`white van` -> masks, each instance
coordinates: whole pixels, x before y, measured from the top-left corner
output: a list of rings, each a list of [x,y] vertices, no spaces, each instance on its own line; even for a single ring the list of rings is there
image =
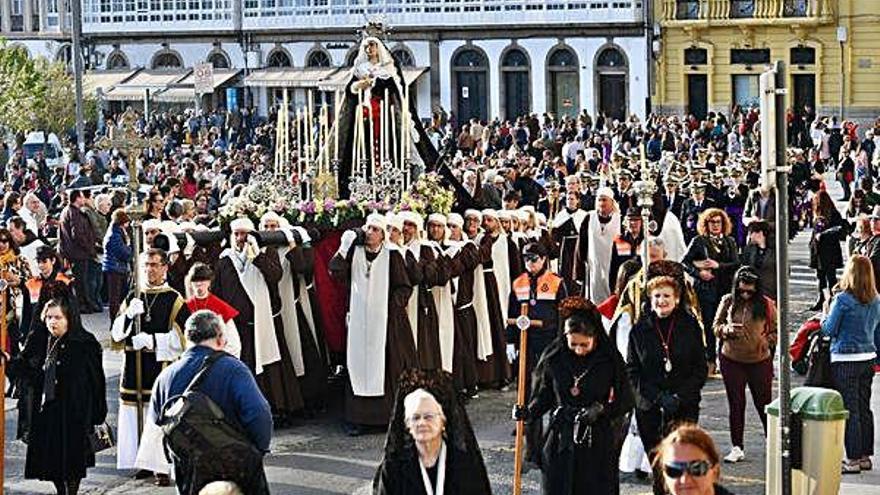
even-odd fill
[[[42,151],[48,167],[53,168],[61,166],[65,166],[69,159],[56,134],[52,133],[47,135],[44,131],[30,132],[26,137],[23,147],[26,159],[30,165],[33,161],[34,157],[38,151]]]

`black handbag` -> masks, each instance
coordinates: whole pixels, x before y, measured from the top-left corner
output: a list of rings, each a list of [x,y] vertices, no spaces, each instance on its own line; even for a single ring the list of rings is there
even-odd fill
[[[806,386],[829,388],[834,388],[834,383],[831,362],[831,338],[817,333],[811,344],[809,352],[809,365],[805,382]]]
[[[114,432],[111,426],[105,422],[103,424],[95,426],[93,430],[88,437],[90,446],[93,453],[98,453],[116,445],[116,440]]]

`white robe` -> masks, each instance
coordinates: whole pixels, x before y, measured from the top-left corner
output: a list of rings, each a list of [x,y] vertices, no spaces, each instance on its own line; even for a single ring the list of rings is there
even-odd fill
[[[254,333],[255,375],[262,374],[264,366],[280,361],[281,357],[278,341],[275,334],[275,328],[268,286],[262,273],[250,260],[242,261],[238,254],[230,249],[226,249],[219,258],[229,257],[235,268],[241,284],[249,298],[254,308]]]
[[[587,255],[584,285],[586,289],[585,297],[596,304],[600,303],[609,297],[610,293],[609,286],[612,248],[614,239],[620,234],[620,213],[615,211],[612,215],[610,221],[604,225],[599,221],[598,214],[594,212],[589,215],[588,227],[588,255]]]
[[[666,252],[666,259],[680,262],[686,253],[687,249],[679,220],[675,214],[668,210],[661,231],[657,237],[664,241]]]
[[[493,270],[495,275],[496,283],[498,290],[498,302],[500,309],[500,314],[506,315],[508,311],[509,299],[512,281],[510,274],[509,248],[507,234],[500,233],[493,244],[492,249]]]
[[[361,397],[380,397],[385,395],[385,351],[387,336],[388,306],[390,271],[390,250],[384,247],[369,266],[364,246],[355,246],[351,266],[350,308],[347,317],[348,330],[347,341],[347,364],[353,395]]]

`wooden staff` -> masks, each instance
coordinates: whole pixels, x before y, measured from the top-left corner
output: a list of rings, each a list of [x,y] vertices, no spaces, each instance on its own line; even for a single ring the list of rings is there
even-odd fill
[[[517,400],[516,405],[520,408],[524,408],[526,399],[527,355],[527,331],[531,328],[541,328],[544,322],[538,320],[529,319],[529,302],[522,302],[520,316],[515,319],[507,319],[507,323],[514,325],[520,330],[519,361],[518,371]],[[516,422],[515,452],[513,490],[513,495],[521,495],[522,468],[523,462],[524,434],[524,421],[521,419]]]
[[[0,347],[8,356],[10,353],[10,349],[7,345],[8,330],[7,315],[7,284],[4,279],[0,284],[3,287],[0,293]],[[5,395],[4,393],[3,406],[0,410],[0,445],[5,445]],[[5,462],[5,448],[0,454],[0,495],[3,494]],[[0,359],[0,384],[6,384],[6,359]]]
[[[404,81],[402,90],[403,92],[403,104],[401,110],[401,165],[404,169],[405,175],[405,188],[408,188],[411,181],[410,170],[407,164],[409,140],[410,139],[409,128],[411,124],[410,120],[409,101],[409,88]]]

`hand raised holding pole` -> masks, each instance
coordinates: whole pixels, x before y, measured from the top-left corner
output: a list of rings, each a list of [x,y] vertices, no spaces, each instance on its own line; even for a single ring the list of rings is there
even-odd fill
[[[529,302],[524,302],[521,306],[520,316],[514,319],[508,319],[507,324],[515,325],[520,331],[518,376],[516,405],[519,410],[524,409],[526,400],[527,350],[528,338],[527,331],[531,328],[542,328],[543,321],[529,319]],[[516,422],[515,452],[514,467],[513,495],[521,495],[524,440],[524,420],[521,416]]]

